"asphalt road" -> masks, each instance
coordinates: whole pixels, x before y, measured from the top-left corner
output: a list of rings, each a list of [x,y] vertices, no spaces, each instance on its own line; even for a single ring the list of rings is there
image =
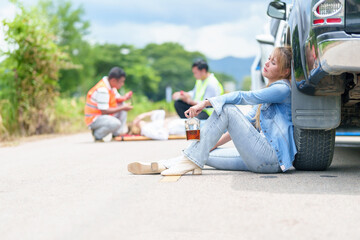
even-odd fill
[[[136,176],[127,172],[127,164],[133,161],[151,161],[176,156],[187,144],[186,140],[93,143],[90,134],[86,133],[24,143],[14,147],[0,147],[0,240],[15,239],[77,239],[236,239],[360,239],[360,148],[340,147],[352,145],[352,141],[342,140],[336,149],[333,163],[329,170],[324,172],[304,172],[291,170],[284,174],[274,174],[268,175],[243,172],[221,171],[210,169],[204,170],[201,176],[185,175],[176,182],[161,182],[162,177],[158,175]],[[354,138],[356,145],[358,140]]]

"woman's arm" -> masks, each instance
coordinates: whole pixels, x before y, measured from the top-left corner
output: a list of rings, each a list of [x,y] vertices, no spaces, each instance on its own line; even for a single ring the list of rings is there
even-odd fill
[[[212,149],[211,148],[210,152],[217,148],[218,147],[230,141],[231,140],[231,136],[230,136],[229,132],[226,132],[226,133],[222,135],[222,136]]]
[[[284,101],[290,94],[290,88],[285,84],[273,84],[266,88],[260,90],[250,91],[239,91],[226,94],[208,99],[213,107],[217,114],[221,114],[223,105],[225,104],[246,105],[255,105],[267,103],[280,103]]]

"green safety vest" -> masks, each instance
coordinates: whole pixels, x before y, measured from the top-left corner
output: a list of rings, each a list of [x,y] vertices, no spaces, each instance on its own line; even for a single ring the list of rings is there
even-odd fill
[[[198,102],[202,101],[207,87],[210,77],[206,78],[208,79],[202,80],[196,80],[196,84],[195,86],[196,90],[194,98],[194,101]],[[224,92],[223,88],[220,82],[214,77],[214,78],[217,82],[218,86],[220,89],[220,94],[221,96]],[[204,108],[203,111],[207,113],[210,116],[214,110],[213,108]]]

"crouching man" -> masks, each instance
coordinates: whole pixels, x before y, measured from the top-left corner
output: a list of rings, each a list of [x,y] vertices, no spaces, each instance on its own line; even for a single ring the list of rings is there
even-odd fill
[[[129,104],[123,102],[131,98],[132,94],[131,90],[123,96],[119,94],[118,90],[125,84],[126,74],[120,67],[113,67],[110,71],[107,77],[103,77],[93,88],[91,88],[87,94],[85,109],[85,122],[92,131],[95,141],[103,141],[103,138],[109,134],[112,133],[113,138],[127,133],[128,129],[126,124],[127,116],[127,112],[134,107]]]

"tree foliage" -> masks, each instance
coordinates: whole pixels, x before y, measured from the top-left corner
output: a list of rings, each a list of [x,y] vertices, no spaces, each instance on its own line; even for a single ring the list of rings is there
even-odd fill
[[[242,88],[240,88],[244,91],[248,91],[251,90],[251,78],[250,76],[246,76],[245,78],[244,76],[244,79],[242,83]]]
[[[191,66],[193,61],[200,58],[206,60],[205,56],[199,52],[189,52],[184,49],[180,44],[167,42],[169,43],[157,44],[149,44],[142,50],[142,54],[146,57],[148,61],[150,66],[156,70],[160,76],[161,80],[158,87],[157,93],[154,95],[149,95],[147,96],[155,100],[165,99],[165,87],[170,86],[174,91],[183,90],[187,91],[192,89],[194,85],[194,79],[191,70]]]
[[[214,74],[216,75],[216,76],[219,81],[223,83],[226,82],[232,82],[236,83],[236,79],[233,77],[227,74],[223,73],[220,73],[218,72]]]
[[[73,94],[81,95],[86,89],[86,81],[94,75],[93,66],[92,46],[84,39],[89,33],[90,22],[85,20],[84,17],[85,12],[83,6],[74,7],[70,0],[64,1],[60,0],[56,1],[46,0],[41,0],[38,5],[42,15],[46,17],[51,30],[56,37],[55,41],[57,45],[63,48],[66,53],[70,56],[72,62],[76,64],[76,68],[68,69],[64,69],[60,71],[59,83],[61,92],[68,95],[75,95]]]
[[[57,95],[59,70],[62,68],[69,68],[73,65],[68,61],[68,57],[54,41],[55,37],[52,35],[47,22],[35,8],[27,10],[17,1],[12,1],[17,5],[19,12],[12,21],[2,21],[6,30],[5,35],[5,40],[9,46],[9,50],[3,53],[7,57],[1,64],[2,69],[0,79],[2,104],[7,106],[1,109],[1,114],[7,121],[7,129],[17,130],[23,135],[28,135],[37,133],[52,132],[51,125],[52,108],[55,96]]]
[[[10,0],[19,10],[14,19],[10,21],[6,20],[2,22],[6,39],[10,49],[3,53],[5,59],[0,64],[0,135],[5,136],[18,133],[22,135],[28,135],[56,131],[56,125],[59,121],[69,119],[80,119],[72,115],[78,114],[84,99],[62,101],[58,96],[68,99],[75,96],[83,97],[91,87],[103,77],[107,75],[110,69],[115,66],[121,67],[126,71],[127,77],[123,91],[134,90],[134,98],[145,104],[149,100],[159,101],[165,99],[165,89],[168,85],[175,91],[183,90],[188,91],[192,89],[195,81],[191,69],[193,61],[200,58],[206,60],[202,53],[186,51],[183,46],[177,43],[149,44],[143,48],[137,48],[132,45],[100,44],[91,44],[85,39],[89,32],[90,23],[84,19],[85,13],[83,6],[74,7],[70,0],[40,0],[36,7],[30,8],[24,8],[18,0]],[[223,74],[216,74],[220,81],[234,81],[230,76]],[[66,111],[74,105],[78,106],[75,111]],[[72,105],[66,106],[69,101]],[[72,116],[67,118],[64,114]],[[68,126],[65,122],[62,126]]]
[[[120,46],[113,44],[104,44],[102,45],[95,45],[93,50],[94,60],[93,58],[95,75],[87,87],[91,87],[104,76],[106,76],[111,68],[115,66],[119,66],[125,70],[127,75],[126,79],[125,88],[133,90],[136,94],[154,94],[157,90],[158,85],[160,81],[160,77],[154,69],[147,64],[147,59],[142,55],[140,50],[130,45],[120,45]]]

